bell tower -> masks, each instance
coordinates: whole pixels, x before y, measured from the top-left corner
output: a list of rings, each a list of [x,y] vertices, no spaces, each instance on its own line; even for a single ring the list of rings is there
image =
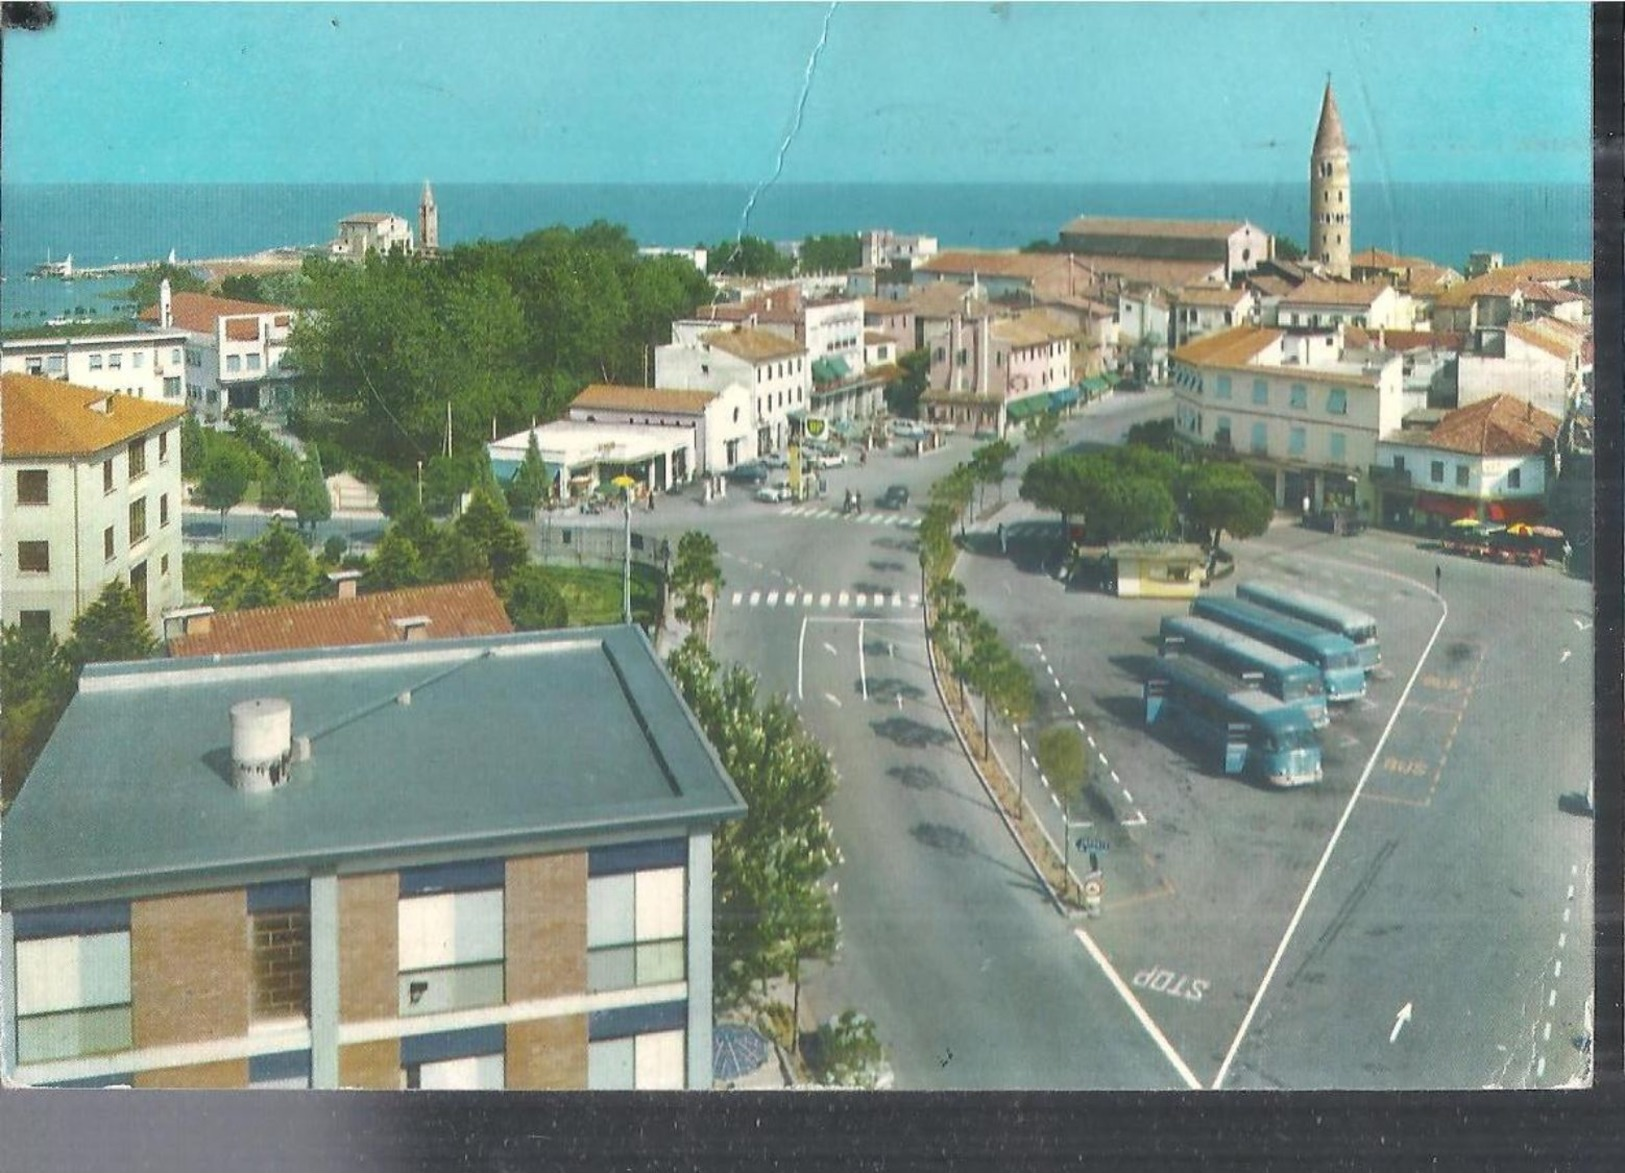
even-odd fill
[[[1310,173],[1310,215],[1308,260],[1320,266],[1328,275],[1344,278],[1350,277],[1352,229],[1349,152],[1339,112],[1328,76],[1311,156]]]
[[[418,236],[419,250],[426,255],[432,256],[438,254],[438,211],[430,184],[426,179],[419,208],[419,229]]]

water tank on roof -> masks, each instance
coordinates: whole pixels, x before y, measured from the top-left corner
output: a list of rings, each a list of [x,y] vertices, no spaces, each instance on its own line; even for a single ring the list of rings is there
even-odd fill
[[[292,753],[291,706],[287,700],[278,698],[257,698],[234,704],[230,710],[232,733],[232,779],[234,787],[243,793],[258,793],[271,790],[287,780]]]

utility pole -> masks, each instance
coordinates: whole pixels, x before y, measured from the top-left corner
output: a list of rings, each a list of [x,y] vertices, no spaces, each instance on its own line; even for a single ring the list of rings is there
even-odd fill
[[[631,594],[631,526],[631,491],[637,482],[631,477],[624,474],[613,479],[612,483],[622,488],[624,512],[624,526],[623,543],[624,549],[623,572],[623,622],[630,625],[632,621]]]

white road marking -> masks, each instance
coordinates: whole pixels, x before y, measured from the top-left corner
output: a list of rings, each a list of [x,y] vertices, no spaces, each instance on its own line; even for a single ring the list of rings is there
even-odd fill
[[[1578,864],[1571,864],[1571,875],[1576,875],[1578,872]]]
[[[1076,718],[1076,712],[1074,707],[1070,703],[1066,705],[1069,716]]]
[[[783,602],[786,607],[791,607],[797,604],[797,592],[793,591],[787,591],[783,597]]]
[[[1126,788],[1122,788],[1122,793],[1127,801],[1132,804],[1134,801],[1131,794]]]
[[[780,594],[776,591],[770,591],[766,597],[765,602],[768,607],[773,607],[777,606]]]
[[[1194,1090],[1202,1090],[1201,1083],[1158,1027],[1085,930],[1079,927],[1073,931],[1116,990],[1129,1006],[1134,1015],[1189,1087]]]
[[[895,695],[896,707],[900,710],[903,706],[903,697],[901,693]]]
[[[1582,631],[1588,630],[1592,627],[1592,623],[1583,622],[1578,619],[1572,620],[1577,628]]]
[[[1565,662],[1570,658],[1572,654],[1571,650],[1564,648],[1560,657],[1560,664]]]
[[[1396,1020],[1390,1035],[1390,1044],[1395,1042],[1402,1028],[1410,1019],[1412,1015],[1412,1004],[1408,1001],[1397,1013]]]
[[[732,593],[731,605],[737,606],[741,603],[743,596],[742,592],[736,591]]]
[[[1572,884],[1568,886],[1566,899],[1573,900],[1575,893],[1575,888]]]
[[[1546,1061],[1544,1055],[1538,1059],[1536,1073],[1538,1078],[1543,1078],[1545,1069]]]
[[[1309,903],[1395,724],[1448,617],[1448,604],[1440,597],[1441,616],[1398,700],[1348,801],[1299,902],[1212,1085],[1214,1090],[1221,1088],[1242,1042]]]
[[[838,596],[838,605],[844,608],[849,605],[850,597],[849,592],[841,591]]]
[[[1059,692],[1060,699],[1062,699],[1063,703],[1067,704],[1069,708],[1071,707],[1067,696],[1064,690]]]
[[[831,655],[838,655],[837,649],[830,643],[827,640],[822,643],[823,648]]]
[[[1107,759],[1103,753],[1097,753],[1097,757],[1102,765],[1108,765]]]
[[[1566,945],[1566,933],[1560,932],[1558,943],[1558,947],[1563,949]]]
[[[1548,1020],[1544,1025],[1543,1032],[1543,1041],[1550,1042],[1552,1026]]]
[[[819,606],[826,608],[829,606],[831,599],[831,595],[827,592],[820,595]]]
[[[837,707],[843,707],[839,699],[831,693],[825,691],[824,698]]]
[[[1563,911],[1562,919],[1565,924],[1569,922],[1571,909],[1565,908]]]
[[[1096,748],[1096,743],[1092,736],[1086,733],[1086,740],[1091,748]]]
[[[749,596],[749,605],[753,607],[757,606],[761,598],[761,591],[752,591]]]
[[[867,595],[864,593],[858,593],[855,598],[855,605],[860,608],[863,608],[867,606]]]
[[[894,608],[899,608],[902,604],[902,596],[900,592],[892,592],[890,596],[890,605]]]
[[[1554,1007],[1557,994],[1556,988],[1549,990],[1548,1008]]]
[[[1561,976],[1562,968],[1562,963],[1560,958],[1554,962],[1554,978],[1557,978]]]
[[[1041,646],[1037,645],[1033,645],[1037,648],[1037,653],[1040,660],[1047,663],[1047,659]]]
[[[1111,780],[1121,786],[1121,780],[1115,771],[1111,771],[1110,774]]]
[[[1141,826],[1146,824],[1147,820],[1142,811],[1136,809],[1133,816],[1129,819],[1123,821],[1123,826]]]
[[[798,700],[804,699],[803,686],[804,648],[808,622],[805,616],[802,621],[798,641],[797,668],[797,687],[796,694]]]
[[[866,668],[866,660],[864,648],[864,623],[860,620],[858,627],[858,645],[861,694],[864,700],[868,699]]]

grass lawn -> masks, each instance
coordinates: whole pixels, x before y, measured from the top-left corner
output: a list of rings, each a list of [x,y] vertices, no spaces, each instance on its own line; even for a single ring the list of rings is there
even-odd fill
[[[582,567],[548,566],[548,570],[566,600],[570,625],[574,627],[620,623],[622,616],[623,585],[621,571]],[[632,607],[634,620],[647,626],[653,623],[659,599],[660,579],[657,571],[634,563],[632,575]]]

